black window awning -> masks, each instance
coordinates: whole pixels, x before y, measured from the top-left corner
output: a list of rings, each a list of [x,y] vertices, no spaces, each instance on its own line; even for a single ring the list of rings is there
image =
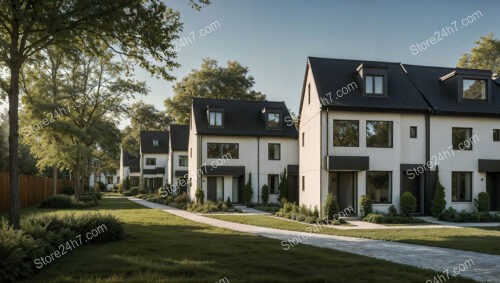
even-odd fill
[[[213,167],[209,165],[205,165],[207,166],[202,166],[199,170],[201,171],[199,171],[201,175],[212,176],[216,176],[216,175],[220,176],[224,175],[233,176],[238,176],[245,175],[245,167],[243,166],[221,166]]]
[[[478,171],[481,172],[500,172],[500,160],[486,159],[478,159]]]
[[[326,170],[336,170],[365,171],[369,169],[369,156],[326,156]]]
[[[174,174],[176,178],[177,177],[183,177],[187,176],[188,172],[187,170],[175,170]]]
[[[299,171],[299,165],[287,165],[287,174],[290,175],[298,175]]]

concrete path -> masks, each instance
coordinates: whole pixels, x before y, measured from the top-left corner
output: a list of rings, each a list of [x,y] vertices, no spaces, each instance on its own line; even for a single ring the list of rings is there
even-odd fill
[[[166,206],[133,198],[128,198],[132,201],[150,208],[157,209],[194,221],[210,225],[235,231],[253,234],[280,240],[284,250],[292,248],[291,243],[299,243],[342,251],[417,267],[436,271],[436,276],[442,275],[444,270],[448,270],[451,279],[454,268],[458,268],[470,259],[474,263],[463,272],[459,271],[460,275],[481,282],[500,282],[500,256],[442,248],[384,241],[349,237],[325,235],[282,230],[229,222],[211,218]],[[432,281],[433,277],[428,279]]]

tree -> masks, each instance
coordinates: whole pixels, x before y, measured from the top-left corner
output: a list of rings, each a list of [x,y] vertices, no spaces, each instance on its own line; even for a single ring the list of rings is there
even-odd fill
[[[249,174],[248,180],[244,187],[244,200],[245,204],[248,204],[252,202],[253,193],[252,180],[251,181],[252,177],[251,172]]]
[[[93,51],[96,42],[102,43],[125,59],[137,64],[154,75],[170,80],[175,79],[168,73],[179,64],[174,61],[176,55],[173,43],[182,27],[179,18],[179,13],[168,7],[162,2],[155,0],[106,1],[94,0],[29,1],[14,0],[0,0],[0,67],[8,76],[0,78],[0,86],[3,96],[7,95],[9,99],[9,121],[10,125],[9,142],[10,199],[9,224],[15,229],[19,229],[20,223],[19,215],[20,203],[18,172],[18,164],[19,126],[18,113],[20,86],[20,74],[24,64],[42,49],[55,45],[64,46],[71,45],[75,39],[83,42],[82,47]],[[209,0],[189,0],[192,6],[199,9],[201,5],[208,4]]]
[[[170,123],[170,119],[166,114],[166,112],[157,110],[153,104],[146,104],[141,100],[131,105],[128,115],[130,117],[131,125],[126,127],[122,132],[124,137],[122,143],[123,148],[130,153],[137,156],[139,155],[140,132],[145,130],[149,131],[158,130],[167,130]]]
[[[118,164],[112,164],[119,154],[120,131],[118,130],[116,117],[125,112],[128,100],[136,94],[147,94],[145,83],[123,78],[125,71],[124,62],[114,62],[112,52],[101,52],[99,56],[76,49],[47,48],[34,63],[26,65],[23,71],[23,81],[22,88],[24,93],[23,102],[26,110],[22,118],[29,126],[22,129],[23,143],[30,145],[32,153],[38,158],[38,166],[41,170],[47,166],[74,171],[76,181],[75,192],[77,199],[87,183],[92,172],[98,176],[105,170],[116,170]]]
[[[285,168],[282,174],[280,174],[279,192],[279,201],[283,203],[284,201],[284,200],[288,199],[288,180],[286,168]]]
[[[492,33],[480,37],[480,40],[475,42],[476,46],[472,48],[470,53],[466,53],[462,55],[456,67],[490,70],[494,73],[499,74],[500,72],[500,40],[493,38],[493,34]]]
[[[336,196],[333,195],[333,193],[329,193],[328,192],[323,211],[324,212],[324,216],[326,219],[328,223],[330,219],[334,219],[335,217],[339,212],[339,206],[337,202]]]
[[[194,70],[173,87],[174,94],[174,98],[167,98],[165,101],[168,116],[172,118],[176,123],[185,124],[189,123],[189,117],[191,109],[192,98],[234,99],[249,100],[265,100],[266,96],[260,92],[252,90],[255,82],[253,77],[248,74],[249,70],[248,68],[235,61],[228,61],[226,67],[219,67],[216,60],[207,58],[203,60],[200,69]]]
[[[263,204],[267,204],[267,203],[269,199],[269,187],[267,185],[263,185],[261,191],[261,196]]]
[[[443,185],[440,183],[439,176],[439,170],[438,166],[436,166],[435,177],[435,189],[434,198],[432,202],[431,213],[433,217],[438,217],[438,215],[444,211],[446,207],[445,193],[445,189]]]

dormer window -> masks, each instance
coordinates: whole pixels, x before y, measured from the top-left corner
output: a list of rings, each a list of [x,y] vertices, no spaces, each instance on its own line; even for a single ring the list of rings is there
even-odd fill
[[[209,119],[209,126],[212,127],[223,127],[223,113],[222,111],[214,110],[209,110],[208,121]]]
[[[486,80],[468,79],[463,79],[463,99],[485,100],[486,100]]]
[[[154,139],[153,142],[152,140],[153,146],[157,147],[155,146],[159,146],[159,140]]]
[[[384,95],[384,77],[382,76],[377,76],[367,75],[366,77],[365,92],[366,94],[377,95]]]
[[[277,112],[270,112],[272,113],[267,113],[267,128],[276,129],[282,128],[281,127],[281,113]]]

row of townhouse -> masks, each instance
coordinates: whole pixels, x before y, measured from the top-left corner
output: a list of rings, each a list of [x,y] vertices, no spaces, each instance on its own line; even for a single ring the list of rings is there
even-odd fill
[[[361,195],[370,195],[374,202],[374,209],[386,212],[391,204],[399,208],[399,197],[405,190],[417,197],[418,207],[416,212],[429,214],[434,192],[435,165],[439,165],[439,178],[445,189],[447,205],[460,210],[474,211],[473,199],[481,192],[489,192],[492,210],[500,210],[500,82],[494,79],[490,71],[408,65],[397,63],[318,58],[309,57],[307,64],[300,105],[299,148],[300,158],[300,202],[311,206],[323,204],[329,192],[335,194],[341,207],[353,206],[359,213]]]
[[[342,210],[350,206],[359,214],[361,195],[371,195],[376,211],[387,211],[391,204],[399,208],[399,199],[402,192],[409,191],[418,199],[417,213],[429,214],[435,187],[436,165],[439,165],[439,179],[446,189],[446,200],[448,205],[460,210],[474,211],[474,198],[481,192],[489,192],[492,210],[500,210],[500,83],[490,71],[408,65],[396,63],[309,57],[307,62],[299,109],[299,131],[295,127],[285,102],[228,100],[193,98],[189,125],[170,125],[170,132],[141,132],[141,156],[133,160],[139,165],[138,173],[128,169],[122,170],[143,178],[145,186],[158,186],[170,183],[185,188],[193,200],[197,188],[201,188],[208,200],[230,200],[237,203],[243,202],[244,185],[251,180],[253,191],[253,202],[261,202],[261,189],[264,184],[269,188],[270,202],[278,202],[280,175],[286,170],[288,178],[288,199],[309,206],[323,206],[328,193],[334,193]]]

